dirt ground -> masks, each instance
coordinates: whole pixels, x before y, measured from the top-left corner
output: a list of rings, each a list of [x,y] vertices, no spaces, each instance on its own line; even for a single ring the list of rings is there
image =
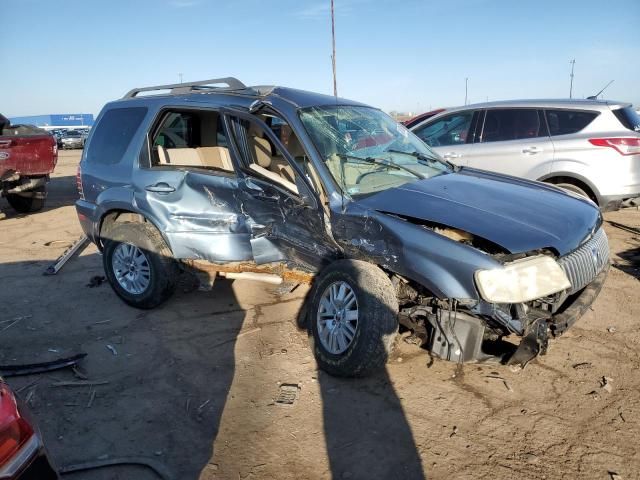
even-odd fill
[[[82,369],[90,381],[107,383],[93,387],[55,387],[54,382],[79,380],[70,370],[7,379],[29,403],[57,465],[107,457],[142,456],[164,464],[176,479],[479,479],[629,479],[640,478],[640,266],[640,236],[606,224],[614,263],[603,290],[591,310],[562,338],[552,341],[548,353],[519,371],[496,364],[468,364],[461,367],[437,359],[430,365],[427,353],[401,341],[385,372],[364,380],[339,380],[318,372],[304,332],[296,327],[296,317],[306,292],[303,287],[282,295],[277,287],[246,281],[217,281],[212,292],[197,291],[185,279],[179,292],[164,306],[152,311],[138,311],[121,302],[106,283],[90,289],[89,279],[103,274],[101,259],[93,245],[52,278],[41,274],[81,233],[74,209],[77,152],[62,152],[45,210],[25,217],[14,214],[3,198],[0,207],[8,216],[0,224],[0,364],[33,363],[86,351]],[[135,467],[120,467],[64,476],[89,479],[154,479],[153,472]],[[640,228],[640,210],[606,213],[606,219]],[[275,403],[281,383],[300,386],[295,403],[287,406]]]

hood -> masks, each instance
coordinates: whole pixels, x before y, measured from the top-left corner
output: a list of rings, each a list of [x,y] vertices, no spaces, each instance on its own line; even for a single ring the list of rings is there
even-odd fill
[[[386,213],[399,215],[436,223],[459,229],[490,241],[513,253],[522,253],[543,248],[552,248],[562,256],[577,248],[582,242],[602,222],[598,208],[586,199],[580,199],[548,185],[508,176],[472,169],[464,168],[457,172],[446,174],[410,183],[375,194],[358,201],[362,206]]]

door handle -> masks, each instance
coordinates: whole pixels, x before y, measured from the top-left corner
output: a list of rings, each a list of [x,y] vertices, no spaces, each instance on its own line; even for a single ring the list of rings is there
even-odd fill
[[[522,153],[528,154],[532,154],[531,155],[539,153],[543,151],[544,150],[540,148],[535,146],[530,146],[532,147],[527,147],[523,149],[522,148]]]
[[[4,148],[9,147],[12,145],[12,140],[3,140],[1,141],[0,142],[0,147]]]
[[[146,186],[145,189],[146,190],[150,192],[162,194],[166,194],[174,192],[176,190],[175,187],[171,186],[168,184],[164,182],[158,182],[158,183],[151,185]]]
[[[447,152],[443,154],[443,158],[448,159],[454,159],[459,158],[463,155],[453,152]]]

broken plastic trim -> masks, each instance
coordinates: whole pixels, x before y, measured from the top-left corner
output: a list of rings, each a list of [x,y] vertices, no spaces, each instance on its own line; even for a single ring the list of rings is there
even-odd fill
[[[132,465],[145,467],[151,470],[160,478],[164,480],[172,480],[175,478],[165,465],[150,458],[144,457],[116,457],[112,458],[65,465],[59,469],[59,474],[63,475],[102,468],[121,465]]]
[[[51,361],[38,363],[18,365],[0,365],[0,376],[9,377],[43,373],[77,365],[76,364],[81,360],[87,356],[87,353],[80,353],[71,357],[58,359]]]
[[[304,270],[290,268],[286,265],[282,263],[273,263],[260,265],[250,262],[233,262],[222,264],[217,264],[203,260],[183,260],[183,264],[193,270],[210,274],[221,273],[252,273],[276,275],[282,278],[284,282],[297,283],[305,283],[310,284],[313,280],[315,274]]]

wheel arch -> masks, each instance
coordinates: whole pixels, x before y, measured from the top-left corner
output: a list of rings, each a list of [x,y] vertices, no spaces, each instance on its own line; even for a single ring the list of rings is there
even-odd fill
[[[160,234],[168,248],[173,254],[173,250],[167,237],[155,222],[141,213],[121,208],[114,208],[102,213],[98,227],[98,246],[102,251],[103,245],[103,234],[106,233],[117,224],[126,222],[139,223],[146,223],[152,225]]]
[[[559,172],[553,172],[545,175],[539,178],[538,181],[554,184],[561,183],[572,183],[586,191],[589,195],[591,199],[595,201],[600,207],[601,203],[601,196],[599,191],[591,181],[581,175],[571,172],[566,172],[563,171]]]

